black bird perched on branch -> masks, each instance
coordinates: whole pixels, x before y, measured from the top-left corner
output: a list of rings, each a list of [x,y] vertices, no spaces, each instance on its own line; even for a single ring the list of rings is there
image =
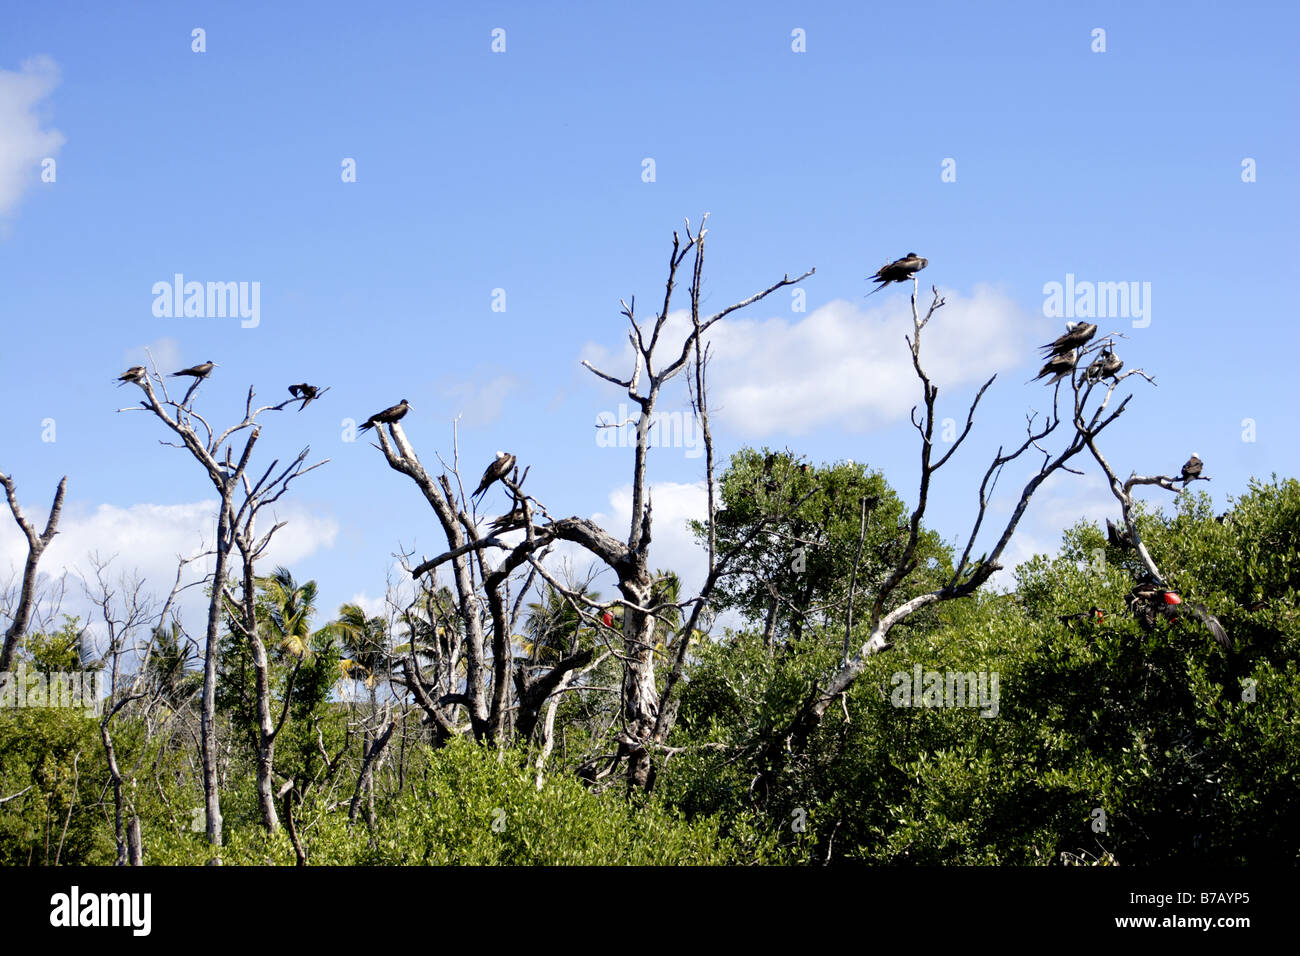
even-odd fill
[[[494,519],[489,526],[493,533],[500,533],[524,526],[526,518],[526,513],[522,504],[516,502],[511,511]]]
[[[494,460],[485,471],[478,487],[472,497],[476,497],[484,493],[493,483],[507,475],[516,463],[516,458],[513,454],[509,454],[502,451],[498,451]]]
[[[1121,534],[1118,528],[1110,519],[1106,519],[1107,533],[1107,538],[1108,542],[1111,546],[1121,550],[1131,549],[1134,547],[1130,538],[1125,534]]]
[[[211,361],[203,363],[171,374],[171,377],[189,376],[197,380],[206,379],[217,364]]]
[[[904,257],[882,266],[873,276],[867,277],[878,283],[877,288],[868,293],[868,296],[892,283],[905,281],[927,266],[928,260],[911,252]]]
[[[410,407],[406,399],[402,399],[400,403],[385,409],[371,416],[361,425],[360,430],[364,431],[372,428],[377,424],[393,424],[401,420],[409,412]]]
[[[118,377],[118,382],[124,384],[129,382],[139,384],[143,383],[147,376],[146,369],[142,366],[137,365],[130,368],[123,374]]]
[[[1067,331],[1052,342],[1040,347],[1046,352],[1054,356],[1062,355],[1086,344],[1096,333],[1098,326],[1094,323],[1076,322],[1078,323],[1067,323]]]
[[[1086,376],[1089,381],[1097,381],[1103,378],[1115,378],[1123,367],[1124,362],[1108,349],[1101,352],[1098,356],[1087,368]]]
[[[317,397],[319,390],[318,388],[305,383],[289,385],[288,390],[292,396],[303,400],[299,410],[304,409],[311,401]]]
[[[1182,466],[1181,479],[1185,486],[1192,480],[1201,476],[1203,465],[1202,461],[1194,451],[1188,461]]]
[[[1102,624],[1105,620],[1105,611],[1093,605],[1088,611],[1059,617],[1058,620],[1062,623],[1068,625],[1075,623],[1089,623]]]
[[[1038,374],[1031,382],[1052,375],[1047,384],[1054,384],[1067,377],[1071,376],[1075,367],[1077,359],[1075,352],[1072,350],[1066,353],[1052,356],[1042,368]]]

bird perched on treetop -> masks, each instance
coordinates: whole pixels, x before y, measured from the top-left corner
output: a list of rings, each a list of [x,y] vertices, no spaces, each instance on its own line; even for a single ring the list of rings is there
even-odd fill
[[[1098,328],[1095,323],[1076,322],[1078,323],[1067,323],[1067,331],[1056,339],[1040,348],[1052,355],[1062,355],[1086,344],[1095,334]]]
[[[318,388],[305,383],[289,385],[288,390],[294,398],[298,398],[303,400],[299,410],[304,409],[311,401],[317,397],[319,390]]]
[[[1203,467],[1203,462],[1194,451],[1188,461],[1182,466],[1181,479],[1185,485],[1194,479],[1200,477]]]
[[[360,430],[364,431],[373,427],[377,424],[393,424],[401,420],[407,413],[411,407],[405,398],[398,405],[392,406],[372,415],[361,425]]]
[[[139,384],[143,383],[147,376],[146,369],[142,366],[137,365],[130,368],[123,374],[118,377],[118,383],[123,384],[129,382]]]
[[[507,475],[516,463],[516,458],[513,454],[509,454],[502,451],[498,451],[494,460],[485,471],[478,487],[472,497],[477,497],[486,491],[491,484]]]
[[[873,276],[867,277],[878,283],[877,288],[868,293],[868,296],[892,283],[905,281],[927,266],[928,260],[911,252],[904,257],[882,266]]]
[[[197,380],[206,379],[217,364],[211,361],[206,362],[171,374],[171,377],[189,376]]]
[[[1086,376],[1089,381],[1097,381],[1103,378],[1115,378],[1125,363],[1109,350],[1105,349],[1098,356],[1088,367],[1086,371]]]
[[[1075,352],[1072,350],[1066,353],[1052,356],[1042,368],[1032,381],[1044,378],[1050,375],[1055,376],[1048,380],[1047,384],[1054,384],[1067,377],[1071,376],[1075,367],[1077,359]]]

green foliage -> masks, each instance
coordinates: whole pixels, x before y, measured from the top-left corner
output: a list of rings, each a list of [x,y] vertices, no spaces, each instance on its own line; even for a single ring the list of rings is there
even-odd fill
[[[1174,516],[1146,509],[1138,520],[1142,538],[1185,602],[1201,603],[1221,619],[1238,646],[1227,654],[1197,620],[1185,615],[1145,632],[1124,610],[1137,567],[1132,554],[1109,548],[1101,529],[1083,523],[1068,531],[1058,559],[1036,558],[1019,568],[1016,592],[983,596],[946,605],[939,626],[895,637],[895,650],[873,658],[842,704],[832,705],[805,753],[795,755],[768,793],[753,791],[765,730],[835,664],[824,652],[796,646],[785,657],[770,655],[752,631],[702,651],[683,700],[675,745],[687,748],[660,776],[660,789],[694,813],[761,809],[772,831],[802,859],[886,863],[1033,864],[1079,859],[1128,864],[1296,862],[1300,854],[1300,677],[1296,663],[1297,545],[1300,541],[1300,484],[1255,484],[1220,522],[1202,497],[1181,495]],[[908,678],[917,663],[925,670],[997,673],[1000,699],[997,717],[982,717],[976,708],[894,706],[894,673]],[[791,825],[801,811],[807,816],[802,834]]]
[[[810,624],[840,625],[845,620],[852,572],[862,534],[862,506],[865,498],[869,511],[856,583],[855,644],[860,644],[869,623],[869,600],[895,565],[909,537],[909,511],[880,474],[852,461],[814,468],[790,454],[746,448],[735,454],[720,481],[721,499],[716,521],[718,553],[739,549],[717,591],[717,602],[740,612],[747,621],[763,627],[772,613],[773,641],[798,640]],[[890,607],[945,581],[952,571],[952,555],[935,533],[922,529],[915,554],[918,569],[891,597]],[[701,543],[707,542],[707,528],[697,521],[692,527]],[[925,611],[913,623],[930,618]]]
[[[679,813],[653,799],[637,805],[614,793],[594,795],[569,775],[550,778],[538,790],[534,772],[521,752],[497,751],[459,739],[435,752],[424,751],[425,765],[406,790],[383,799],[373,833],[360,821],[349,828],[345,809],[306,815],[301,823],[312,865],[713,865],[782,862],[771,841],[753,830],[745,820],[732,821],[730,838],[720,837],[721,823],[717,818],[685,821]],[[221,856],[229,864],[293,864],[294,857],[289,839],[283,832],[269,838],[255,826],[234,827]],[[154,842],[150,863],[200,864],[210,853],[200,834],[176,833]]]
[[[904,533],[902,504],[877,476],[854,464],[802,471],[792,457],[746,452],[724,478],[723,539],[739,541],[772,505],[821,484],[804,505],[776,515],[770,535],[748,553],[724,593],[750,626],[691,646],[669,754],[658,754],[655,792],[630,800],[612,776],[598,793],[575,780],[572,756],[613,750],[620,665],[613,655],[587,677],[593,686],[560,698],[556,752],[539,789],[530,748],[484,748],[460,737],[435,750],[415,711],[401,724],[374,784],[374,825],[348,820],[349,796],[361,770],[363,726],[377,727],[383,681],[368,681],[370,701],[338,701],[342,659],[353,676],[381,673],[392,663],[386,624],[345,606],[336,622],[311,632],[311,596],[284,571],[258,597],[271,643],[271,682],[276,714],[297,668],[275,762],[277,780],[294,779],[294,817],[312,864],[742,864],[757,863],[944,864],[1291,864],[1300,861],[1300,482],[1257,482],[1217,518],[1204,495],[1179,494],[1172,511],[1138,509],[1139,534],[1185,605],[1202,605],[1222,621],[1235,646],[1224,650],[1198,620],[1184,612],[1145,629],[1126,612],[1125,598],[1142,569],[1132,551],[1112,548],[1100,528],[1083,522],[1066,531],[1058,558],[1036,557],[1017,569],[1014,589],[941,604],[892,631],[893,649],[872,657],[847,694],[832,703],[808,742],[765,777],[781,735],[841,660],[847,593],[864,491],[878,497],[859,572],[856,621],[868,618],[871,598]],[[97,722],[76,709],[0,710],[0,797],[19,795],[0,806],[0,864],[109,864],[115,857],[112,800]],[[158,704],[124,709],[111,724],[128,808],[141,818],[146,863],[200,864],[212,855],[194,815],[203,802],[194,768],[193,674],[175,629],[158,632],[145,679]],[[252,671],[245,641],[225,635],[219,692],[227,863],[294,863],[288,835],[263,832],[254,788]],[[578,649],[601,649],[600,633],[552,593],[529,610],[520,665],[542,667]],[[979,706],[904,706],[916,670],[997,676],[996,715]],[[30,637],[19,654],[34,671],[87,667],[78,622],[69,619],[58,634]],[[425,655],[445,646],[456,624],[444,589],[396,634]],[[952,562],[942,543],[926,531],[911,594],[947,579]],[[787,562],[790,535],[821,543],[808,551],[807,581]],[[769,582],[785,600],[773,641],[764,639]],[[663,573],[655,600],[673,600],[677,583]]]

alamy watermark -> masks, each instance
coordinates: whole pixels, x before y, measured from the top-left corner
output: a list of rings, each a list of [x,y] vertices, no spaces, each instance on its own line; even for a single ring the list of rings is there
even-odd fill
[[[692,413],[680,411],[656,412],[651,416],[647,431],[648,447],[669,448],[685,448],[685,457],[692,459],[700,457],[704,451],[703,429],[699,419]],[[617,448],[636,447],[637,418],[632,416],[626,403],[620,403],[616,417],[605,411],[597,416],[596,445],[602,448]]]
[[[893,687],[890,700],[895,707],[926,707],[979,708],[982,717],[995,718],[999,711],[999,676],[998,672],[924,671],[920,664],[916,664],[911,674],[901,671],[893,673],[891,680]]]
[[[175,273],[171,282],[160,281],[153,284],[151,291],[154,296],[152,312],[156,318],[214,318],[239,317],[243,328],[256,328],[260,323],[260,281],[206,282],[186,281],[182,273]]]
[[[1053,281],[1045,284],[1042,289],[1044,296],[1043,315],[1050,318],[1130,318],[1134,328],[1146,328],[1151,322],[1151,282],[1107,282],[1077,281],[1073,273],[1067,273],[1064,283]]]
[[[52,672],[48,674],[27,670],[26,663],[20,663],[15,672],[0,672],[0,709],[15,708],[81,708],[88,717],[100,716],[105,689],[104,676],[101,671]]]

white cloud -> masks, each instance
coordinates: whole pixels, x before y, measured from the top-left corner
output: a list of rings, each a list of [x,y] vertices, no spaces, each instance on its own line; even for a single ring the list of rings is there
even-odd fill
[[[460,416],[464,425],[478,427],[491,424],[500,418],[506,398],[521,385],[518,379],[506,372],[489,377],[483,375],[461,380],[445,381],[440,385],[439,392],[446,401],[450,417]]]
[[[683,594],[693,594],[703,582],[707,572],[707,552],[698,545],[686,522],[691,519],[704,519],[707,509],[707,495],[705,482],[692,483],[659,482],[651,484],[652,528],[650,548],[650,566],[652,571],[660,569],[675,571],[682,580]],[[627,483],[609,494],[610,512],[593,514],[592,519],[616,537],[626,540],[632,515],[632,485]]]
[[[39,165],[42,159],[53,156],[65,142],[64,136],[56,130],[42,128],[41,103],[58,84],[59,71],[53,60],[45,55],[24,60],[19,71],[0,70],[0,217],[9,214],[17,205],[25,189],[39,181]]]
[[[386,617],[389,609],[386,596],[370,597],[364,592],[359,592],[352,597],[348,603],[354,604],[361,608],[367,617]]]
[[[125,350],[122,360],[124,369],[136,365],[141,365],[152,371],[153,367],[150,362],[150,354],[160,373],[167,375],[170,370],[182,367],[180,359],[181,355],[179,343],[174,338],[164,337],[152,342]]]
[[[211,546],[216,502],[212,500],[172,505],[139,504],[124,508],[104,503],[90,510],[67,503],[56,535],[40,563],[41,574],[56,577],[68,571],[71,582],[63,610],[87,618],[88,612],[76,578],[94,578],[90,555],[113,560],[108,570],[109,580],[139,576],[145,583],[145,591],[161,600],[170,590],[175,579],[178,558],[195,556]],[[316,515],[294,505],[284,505],[261,521],[264,529],[280,519],[288,522],[273,538],[261,566],[269,569],[279,564],[290,565],[323,548],[331,547],[339,530],[333,517]],[[0,522],[0,581],[7,581],[11,573],[20,575],[26,556],[26,540],[7,513]],[[206,599],[200,587],[185,591],[179,604],[184,624],[191,633],[201,630],[206,616]],[[196,582],[212,569],[211,557],[189,563],[181,583]],[[25,515],[38,529],[44,526],[47,508],[25,507]]]
[[[716,420],[751,438],[776,434],[797,435],[827,424],[858,433],[903,420],[916,400],[916,381],[904,337],[913,334],[909,301],[900,295],[896,302],[863,305],[838,299],[799,319],[724,319],[707,334],[711,343],[710,402]],[[947,304],[936,313],[922,334],[923,363],[932,380],[943,388],[982,382],[995,372],[1022,365],[1028,344],[1041,332],[1041,320],[1021,309],[1006,295],[987,285],[978,285],[970,297],[944,290]],[[609,373],[624,374],[631,368],[631,345],[616,353],[588,343],[581,356]],[[685,311],[670,314],[663,338],[679,348],[689,327]],[[665,357],[675,351],[664,345]]]
[[[1116,519],[1120,508],[1102,475],[1090,473],[1080,476],[1056,472],[1038,488],[1001,559],[1004,570],[995,574],[991,580],[992,586],[1000,590],[1014,587],[1014,579],[1011,572],[1020,564],[1039,554],[1054,556],[1060,551],[1063,532],[1083,518],[1103,526],[1106,518]],[[991,517],[998,514],[1000,521],[993,522],[993,527],[1000,532],[1018,496],[1018,491],[1015,499],[1009,496],[994,502],[989,511]]]

